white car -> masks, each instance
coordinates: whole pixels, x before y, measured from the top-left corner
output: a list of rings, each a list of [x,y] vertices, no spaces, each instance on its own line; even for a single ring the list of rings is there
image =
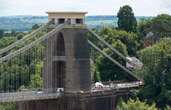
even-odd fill
[[[96,82],[92,88],[92,91],[99,91],[104,90],[104,85],[100,82]]]
[[[64,92],[64,88],[57,88],[57,92]]]
[[[42,91],[38,91],[37,94],[42,94],[44,92]]]

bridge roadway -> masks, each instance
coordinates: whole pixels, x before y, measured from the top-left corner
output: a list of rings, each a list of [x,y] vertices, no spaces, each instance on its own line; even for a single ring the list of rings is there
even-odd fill
[[[64,94],[59,92],[53,93],[46,93],[42,91],[29,91],[27,92],[21,92],[5,93],[0,93],[0,101],[1,103],[6,102],[18,102],[23,101],[38,100],[52,99],[56,99],[62,96]]]
[[[26,92],[22,92],[0,93],[0,103],[7,102],[18,102],[22,101],[39,100],[52,99],[56,99],[61,97],[65,94],[62,92],[58,92],[48,93],[41,91],[30,91]],[[140,81],[135,81],[137,82],[123,83],[118,83],[116,84],[110,83],[110,85],[104,85],[104,88],[98,89],[93,89],[92,87],[91,91],[85,92],[82,91],[78,92],[69,93],[69,94],[73,94],[77,93],[82,95],[83,96],[85,95],[86,97],[89,93],[89,95],[95,94],[97,95],[99,93],[108,93],[110,92],[115,93],[119,92],[123,90],[129,90],[131,88],[138,88],[138,87],[143,85],[144,84]]]

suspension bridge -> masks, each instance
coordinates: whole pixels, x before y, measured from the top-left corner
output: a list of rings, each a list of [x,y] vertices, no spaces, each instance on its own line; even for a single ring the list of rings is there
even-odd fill
[[[95,38],[102,44],[107,47],[115,54],[122,58],[126,62],[133,63],[108,43],[100,36],[83,24],[74,24],[66,23],[55,25],[51,22],[49,22],[46,24],[41,26],[36,30],[23,37],[23,38],[0,50],[0,102],[14,102],[35,101],[57,99],[69,94],[74,94],[78,96],[82,99],[109,97],[114,95],[123,94],[127,93],[130,89],[137,88],[143,85],[143,82],[132,73],[132,71],[128,69],[113,58],[105,52],[86,36],[87,33],[91,34]],[[97,90],[93,88],[95,84],[91,83],[90,67],[90,63],[89,50],[90,47],[98,52],[103,55],[116,65],[122,69],[127,77],[131,81],[119,82],[112,82],[108,83],[102,82],[105,86],[101,89]],[[35,82],[38,80],[39,83]]]

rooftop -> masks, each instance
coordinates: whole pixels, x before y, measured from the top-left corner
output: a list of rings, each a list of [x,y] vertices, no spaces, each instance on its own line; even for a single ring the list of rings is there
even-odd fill
[[[81,12],[69,11],[58,11],[60,12],[56,11],[50,11],[45,13],[50,14],[87,14],[87,12]]]

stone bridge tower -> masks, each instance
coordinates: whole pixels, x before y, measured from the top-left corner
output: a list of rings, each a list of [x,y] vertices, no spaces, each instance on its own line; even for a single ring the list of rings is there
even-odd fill
[[[88,47],[88,41],[86,37],[87,30],[84,26],[84,18],[86,13],[74,12],[48,12],[49,16],[49,21],[52,21],[53,24],[57,24],[68,23],[72,25],[68,25],[58,32],[48,38],[47,41],[46,57],[44,67],[43,76],[44,88],[44,92],[49,93],[56,93],[59,89],[63,91],[64,89],[64,94],[61,98],[55,99],[40,100],[36,101],[20,102],[18,105],[18,110],[115,110],[115,104],[117,93],[113,93],[113,92],[105,94],[96,94],[93,96],[90,92],[91,84],[90,63],[90,59]],[[81,92],[89,93],[84,95],[80,95]]]
[[[45,69],[43,75],[44,75],[43,79],[45,89],[49,92],[53,92],[57,91],[58,88],[64,88],[64,92],[68,92],[89,91],[90,89],[91,82],[90,67],[89,56],[88,47],[88,43],[86,37],[87,30],[84,28],[79,27],[81,26],[74,26],[75,24],[79,24],[83,25],[84,21],[85,12],[48,12],[49,16],[49,21],[51,21],[55,24],[59,24],[66,23],[71,24],[71,27],[70,25],[58,32],[54,35],[50,36],[48,40],[47,39],[47,44],[46,59],[44,69]]]
[[[64,88],[64,92],[68,92],[89,91],[90,89],[91,80],[90,69],[89,54],[88,49],[88,45],[86,37],[87,30],[83,28],[77,27],[72,28],[68,27],[63,29],[48,39],[47,50],[46,54],[45,69],[43,76],[45,89],[48,92],[56,92],[58,88]]]

